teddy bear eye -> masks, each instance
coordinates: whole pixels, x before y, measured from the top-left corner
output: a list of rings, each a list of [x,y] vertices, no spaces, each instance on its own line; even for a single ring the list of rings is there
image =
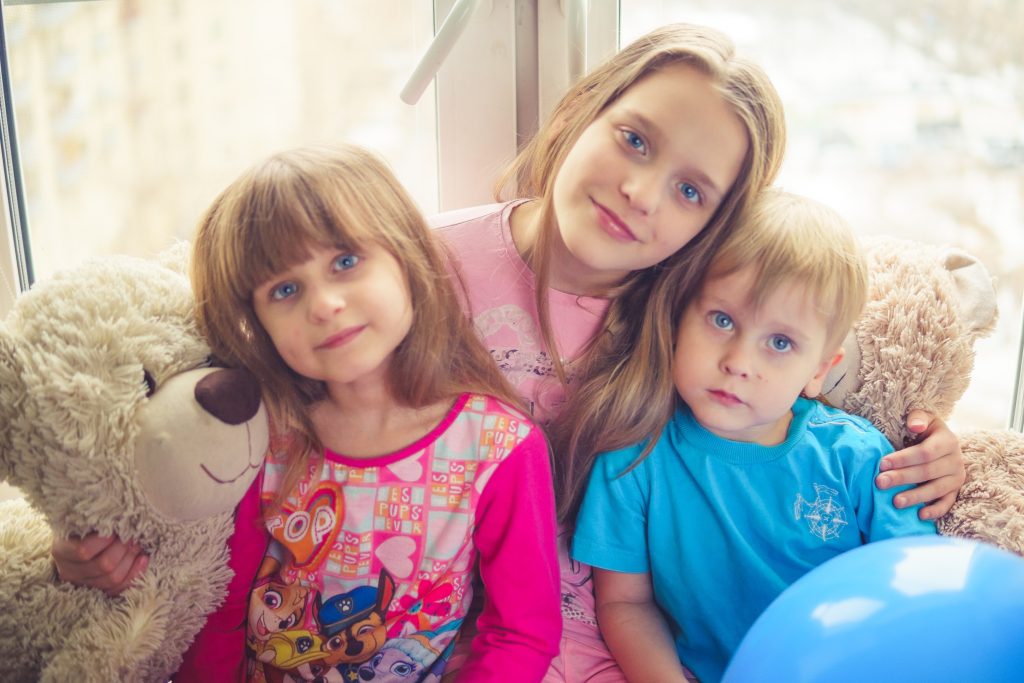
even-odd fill
[[[148,370],[144,370],[143,382],[146,386],[146,396],[148,397],[152,395],[155,391],[156,387],[156,382],[155,380]]]

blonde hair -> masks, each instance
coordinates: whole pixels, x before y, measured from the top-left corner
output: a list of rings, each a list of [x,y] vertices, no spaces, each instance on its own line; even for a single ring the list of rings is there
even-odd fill
[[[571,525],[597,451],[628,445],[658,432],[670,416],[674,405],[670,368],[673,333],[663,326],[694,286],[729,229],[735,215],[745,207],[752,194],[771,184],[780,168],[785,144],[785,124],[781,99],[761,67],[736,54],[731,40],[716,30],[692,25],[675,24],[661,27],[637,39],[573,86],[558,104],[546,124],[516,158],[499,185],[497,194],[540,198],[541,228],[535,247],[527,256],[538,280],[536,301],[543,339],[561,382],[566,383],[566,374],[555,345],[546,296],[553,239],[557,229],[552,202],[552,187],[565,157],[586,128],[637,81],[669,65],[685,63],[707,75],[743,125],[747,135],[747,149],[738,175],[705,227],[687,245],[655,266],[630,273],[615,291],[606,316],[604,333],[595,337],[574,364],[575,378],[569,400],[550,428],[554,454],[553,465],[560,522]],[[587,433],[596,425],[612,440],[598,442]]]
[[[725,277],[750,267],[754,269],[754,278],[748,300],[756,309],[783,284],[798,284],[805,288],[816,310],[826,322],[826,338],[825,353],[831,353],[840,346],[849,329],[863,310],[867,298],[868,272],[866,260],[848,223],[834,210],[809,198],[770,188],[760,194],[753,205],[741,218],[729,237],[716,254],[705,276],[705,281]]]
[[[410,330],[393,354],[387,379],[392,396],[403,405],[422,407],[469,391],[489,394],[519,408],[521,400],[499,371],[463,312],[448,273],[446,254],[440,249],[420,212],[385,164],[372,153],[352,145],[333,147],[309,147],[280,152],[249,168],[216,198],[200,220],[193,245],[191,276],[197,307],[197,320],[215,355],[228,364],[246,367],[259,378],[276,425],[293,433],[283,494],[287,493],[311,452],[322,447],[307,413],[310,405],[325,397],[325,384],[297,374],[284,362],[257,317],[252,300],[253,291],[276,274],[307,259],[314,245],[357,251],[371,242],[387,250],[400,264],[410,292],[413,318]]]

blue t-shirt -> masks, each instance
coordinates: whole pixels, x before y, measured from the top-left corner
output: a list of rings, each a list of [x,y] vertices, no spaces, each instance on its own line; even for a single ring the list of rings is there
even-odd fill
[[[896,490],[881,491],[873,485],[881,457],[893,450],[886,438],[866,420],[800,397],[785,442],[770,447],[721,439],[699,425],[685,406],[676,411],[651,453],[635,468],[619,476],[642,452],[644,443],[598,456],[579,516],[571,556],[599,568],[628,573],[650,573],[655,599],[667,616],[679,658],[706,683],[720,680],[730,657],[753,622],[775,597],[809,570],[846,551],[866,543],[896,536],[936,533],[934,522],[919,521],[916,507],[897,510],[890,502]]]

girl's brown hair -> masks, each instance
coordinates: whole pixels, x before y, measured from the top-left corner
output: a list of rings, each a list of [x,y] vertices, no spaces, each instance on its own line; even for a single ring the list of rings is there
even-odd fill
[[[252,301],[253,290],[278,273],[309,258],[312,246],[324,246],[359,252],[359,246],[374,243],[386,249],[401,265],[410,292],[413,317],[410,331],[394,352],[388,371],[389,390],[398,402],[411,407],[422,407],[469,392],[490,394],[521,410],[521,400],[502,375],[462,310],[449,274],[446,254],[440,249],[417,207],[385,164],[373,154],[356,146],[308,147],[278,153],[248,169],[215,199],[199,222],[193,246],[191,273],[199,324],[215,355],[230,365],[245,366],[259,378],[276,427],[293,433],[283,493],[303,470],[307,455],[322,448],[309,418],[309,407],[326,396],[324,383],[301,376],[286,365],[257,318]]]
[[[785,125],[781,100],[766,74],[755,64],[737,55],[729,38],[713,29],[685,24],[663,26],[637,39],[572,87],[553,111],[546,124],[516,157],[498,187],[498,196],[538,197],[542,229],[535,246],[526,256],[535,273],[542,336],[562,383],[568,379],[556,351],[546,296],[553,239],[557,228],[552,202],[552,190],[557,172],[579,136],[601,113],[637,81],[670,64],[684,63],[706,74],[746,128],[748,147],[738,176],[703,230],[679,251],[653,267],[632,272],[613,293],[602,334],[597,335],[574,363],[574,376],[567,405],[550,426],[559,517],[563,525],[572,526],[596,453],[636,443],[658,434],[671,415],[675,401],[670,369],[674,326],[666,325],[695,287],[715,250],[723,241],[735,216],[749,203],[751,195],[772,183],[779,169],[785,145]]]

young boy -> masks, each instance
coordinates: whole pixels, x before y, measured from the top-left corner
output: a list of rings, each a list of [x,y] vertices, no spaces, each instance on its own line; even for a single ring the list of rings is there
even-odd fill
[[[867,268],[849,228],[837,214],[814,201],[773,190],[763,194],[717,253],[697,296],[688,303],[676,332],[673,379],[682,403],[645,458],[646,442],[599,456],[577,522],[572,555],[594,567],[599,626],[610,648],[631,681],[685,681],[682,659],[704,683],[720,680],[732,653],[756,618],[780,592],[813,567],[864,543],[896,536],[935,533],[935,523],[919,521],[916,508],[896,509],[873,482],[881,457],[893,450],[882,434],[866,421],[815,401],[830,368],[843,356],[842,341],[866,302]]]

